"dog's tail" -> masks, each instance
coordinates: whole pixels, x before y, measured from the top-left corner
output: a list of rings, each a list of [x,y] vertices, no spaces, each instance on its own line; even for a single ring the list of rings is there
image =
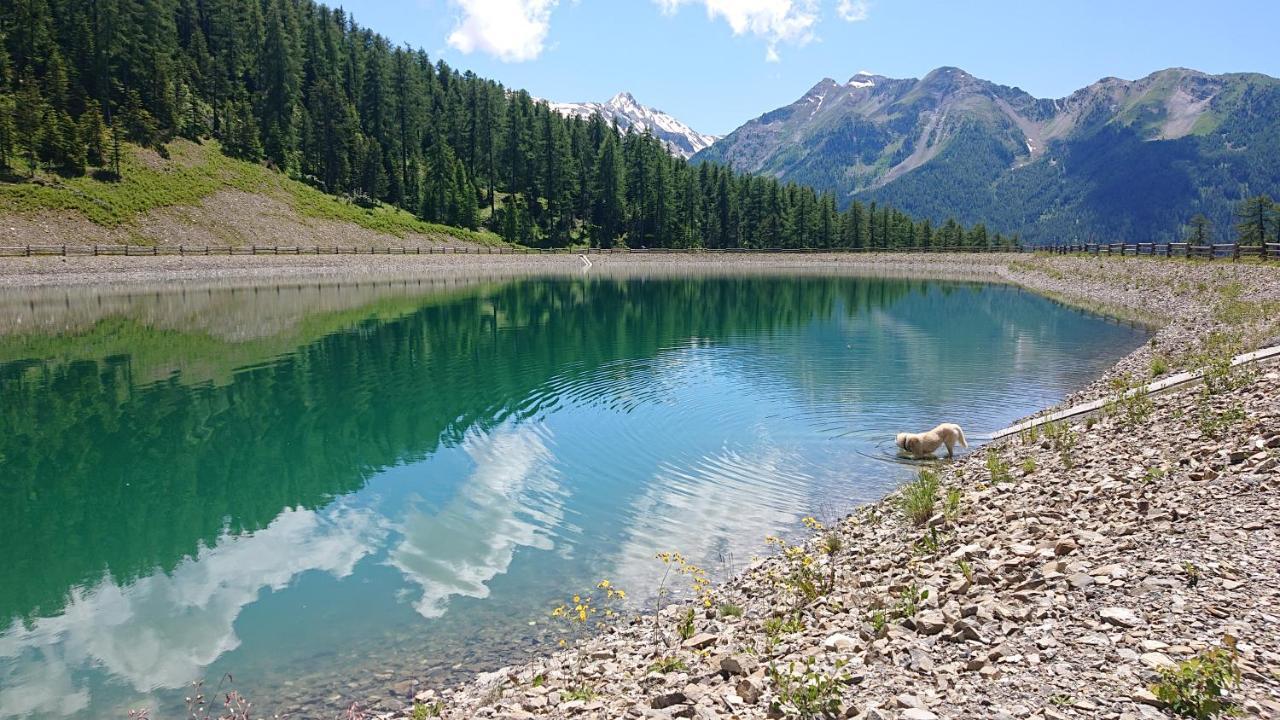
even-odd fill
[[[962,447],[967,448],[969,447],[966,440],[963,429],[957,425],[957,429],[959,437],[959,441]]]

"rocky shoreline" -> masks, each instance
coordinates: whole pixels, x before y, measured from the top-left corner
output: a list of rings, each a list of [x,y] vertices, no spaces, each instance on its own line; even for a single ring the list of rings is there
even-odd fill
[[[1245,717],[1280,717],[1280,374],[1275,366],[1226,373],[1219,360],[1233,350],[1258,348],[1277,338],[1280,273],[1268,267],[1159,261],[1042,257],[1005,260],[994,269],[1002,278],[1083,306],[1140,312],[1162,323],[1153,340],[1070,400],[1116,396],[1123,385],[1180,369],[1210,367],[1210,383],[1139,400],[1113,402],[1106,412],[1005,441],[942,466],[925,509],[918,482],[833,524],[712,589],[705,603],[694,600],[617,622],[559,653],[488,673],[455,688],[428,690],[408,679],[394,688],[406,707],[377,717],[513,718],[758,717],[1122,719],[1170,717],[1169,709],[1149,689],[1164,669],[1230,642],[1241,681],[1226,696]]]

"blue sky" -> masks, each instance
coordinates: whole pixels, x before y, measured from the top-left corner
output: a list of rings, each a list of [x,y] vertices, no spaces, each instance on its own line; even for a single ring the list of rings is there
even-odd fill
[[[1183,66],[1214,72],[1254,71],[1280,76],[1277,30],[1280,26],[1280,0],[1221,0],[1214,2],[1127,0],[1055,2],[1044,0],[971,0],[965,3],[940,0],[347,0],[342,3],[361,23],[397,41],[426,49],[434,57],[545,98],[564,101],[606,100],[620,90],[630,90],[641,103],[663,109],[700,131],[722,134],[767,111],[794,101],[824,76],[843,81],[862,69],[893,77],[919,77],[938,66],[952,65],[989,80],[1022,88],[1039,97],[1061,97],[1106,75],[1132,79],[1166,67]]]

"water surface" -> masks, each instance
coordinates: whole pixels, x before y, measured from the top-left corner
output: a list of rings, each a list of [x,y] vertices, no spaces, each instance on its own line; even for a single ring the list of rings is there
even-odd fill
[[[281,286],[129,294],[94,290],[10,302],[0,332],[0,718],[120,717],[130,707],[153,706],[155,717],[179,716],[182,688],[194,678],[234,675],[236,686],[264,708],[308,715],[371,700],[393,705],[397,681],[444,682],[521,657],[548,642],[542,619],[556,599],[606,577],[641,597],[657,585],[657,551],[678,550],[722,574],[743,566],[767,534],[792,532],[805,514],[834,515],[884,494],[912,471],[886,457],[893,433],[954,420],[974,439],[1079,389],[1146,338],[1143,332],[1007,286],[891,279],[755,276],[663,279],[557,278],[483,282]]]

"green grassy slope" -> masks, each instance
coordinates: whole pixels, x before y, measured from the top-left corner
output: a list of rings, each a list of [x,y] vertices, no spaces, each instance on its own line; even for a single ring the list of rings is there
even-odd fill
[[[181,140],[168,144],[168,159],[138,147],[128,146],[121,163],[121,180],[113,182],[86,177],[68,178],[43,174],[26,181],[0,182],[0,212],[33,215],[45,212],[71,212],[105,228],[131,230],[149,212],[173,207],[194,206],[215,193],[226,190],[262,194],[285,203],[301,218],[343,222],[397,238],[417,233],[444,240],[483,244],[502,244],[498,235],[424,222],[406,212],[385,205],[366,209],[292,179],[263,166],[226,157],[212,140],[201,144]],[[135,234],[138,242],[150,242]]]

